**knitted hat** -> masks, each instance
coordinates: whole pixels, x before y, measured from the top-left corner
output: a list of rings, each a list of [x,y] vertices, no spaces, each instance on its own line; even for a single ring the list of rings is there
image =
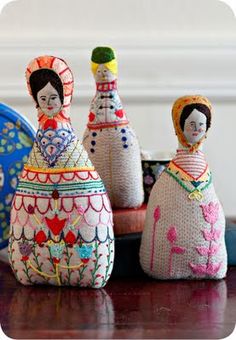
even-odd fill
[[[91,61],[97,64],[102,64],[107,63],[113,60],[114,59],[116,59],[115,53],[113,49],[109,47],[96,47],[92,52]]]
[[[197,143],[193,144],[188,143],[188,142],[182,130],[180,123],[181,113],[182,115],[183,110],[187,105],[194,104],[203,104],[207,106],[211,113],[212,109],[212,108],[211,104],[207,98],[203,96],[197,95],[192,95],[188,96],[184,96],[177,99],[174,104],[172,108],[172,118],[177,137],[178,137],[179,142],[184,146],[188,148],[193,152],[197,150],[203,141],[206,137],[206,133]]]

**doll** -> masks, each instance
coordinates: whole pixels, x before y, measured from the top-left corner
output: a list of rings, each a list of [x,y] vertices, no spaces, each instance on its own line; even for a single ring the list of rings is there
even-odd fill
[[[131,127],[127,118],[117,91],[117,62],[114,50],[109,47],[98,47],[93,50],[91,60],[91,67],[96,83],[96,94],[92,101],[89,114],[87,128],[84,133],[83,144],[89,155],[99,174],[103,180],[113,207],[126,208],[138,207],[142,204],[144,196],[142,182],[142,175],[140,149],[136,135]]]
[[[41,56],[31,61],[26,70],[26,76],[28,89],[36,104],[39,124],[34,144],[28,160],[24,167],[13,201],[11,213],[11,228],[9,246],[9,257],[11,265],[17,279],[23,284],[49,284],[99,288],[105,285],[111,273],[113,265],[114,250],[113,223],[110,203],[104,186],[81,143],[76,137],[72,128],[69,114],[73,90],[73,76],[70,69],[64,60],[51,56]]]
[[[225,218],[223,210],[215,191],[212,181],[212,175],[202,150],[202,145],[211,124],[212,108],[208,99],[202,96],[183,96],[175,102],[172,111],[172,115],[174,126],[179,142],[179,147],[175,156],[170,163],[168,167],[161,175],[152,190],[148,204],[145,225],[142,237],[140,253],[140,260],[143,270],[152,277],[160,279],[199,279],[203,278],[212,279],[220,279],[225,277],[227,268],[227,258],[224,238],[225,226]]]

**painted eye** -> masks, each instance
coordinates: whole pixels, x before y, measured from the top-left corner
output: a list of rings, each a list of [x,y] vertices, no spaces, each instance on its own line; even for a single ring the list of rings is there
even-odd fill
[[[56,96],[51,97],[52,100],[54,100],[58,97]]]
[[[107,70],[104,70],[104,72],[107,72]]]
[[[202,126],[205,124],[201,123],[198,125]]]
[[[41,98],[42,101],[46,101],[46,98]]]

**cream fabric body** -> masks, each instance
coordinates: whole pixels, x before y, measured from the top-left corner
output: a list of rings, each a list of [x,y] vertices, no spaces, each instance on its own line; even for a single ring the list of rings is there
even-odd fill
[[[148,275],[158,279],[198,279],[205,278],[220,279],[226,276],[227,264],[227,256],[224,238],[225,226],[225,218],[222,207],[217,197],[212,182],[203,193],[204,196],[201,202],[188,199],[189,194],[178,182],[167,173],[163,172],[153,187],[148,204],[144,229],[142,237],[140,252],[140,262],[143,269]],[[211,202],[219,205],[219,213],[217,222],[214,224],[214,228],[220,232],[220,238],[216,241],[207,241],[203,236],[203,231],[210,231],[210,225],[204,218],[201,205],[207,205]],[[208,260],[213,264],[222,263],[217,273],[211,275],[194,273],[190,267],[190,263],[197,265],[206,265]],[[210,242],[220,249],[215,254],[209,257],[205,256],[199,254],[196,248],[201,247],[209,248]],[[175,242],[171,244],[167,237],[167,232],[174,227],[176,232],[176,238]],[[172,246],[176,246],[184,249],[184,253],[171,253]],[[159,207],[158,218],[157,224],[155,222],[155,212],[157,207]],[[171,257],[171,271],[170,268],[170,255]]]
[[[109,128],[97,129],[96,130],[87,128],[84,133],[83,144],[88,153],[90,158],[102,179],[103,180],[113,207],[126,208],[137,207],[142,204],[144,197],[142,179],[142,174],[140,150],[137,138],[132,128],[128,125]],[[122,139],[125,135],[127,139],[127,148],[123,147],[124,143]],[[91,141],[96,141],[96,145],[92,146]],[[90,152],[92,147],[95,152]],[[92,136],[96,132],[96,137]],[[121,132],[125,130],[125,133]]]

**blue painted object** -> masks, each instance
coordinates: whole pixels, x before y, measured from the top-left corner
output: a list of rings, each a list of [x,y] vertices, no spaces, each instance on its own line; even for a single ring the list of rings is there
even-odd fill
[[[11,204],[14,193],[18,183],[18,177],[20,174],[27,159],[28,155],[31,150],[35,136],[35,130],[27,120],[23,116],[4,104],[0,103],[0,250],[6,247],[8,243]]]
[[[236,224],[230,221],[227,221],[226,226],[225,239],[227,251],[228,259],[228,265],[236,265]]]

